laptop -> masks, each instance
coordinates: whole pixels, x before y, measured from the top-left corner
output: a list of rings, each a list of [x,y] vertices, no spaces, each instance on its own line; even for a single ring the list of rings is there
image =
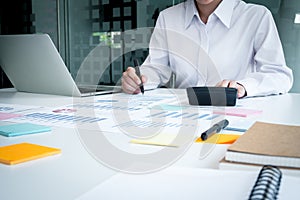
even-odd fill
[[[83,86],[78,86],[73,79],[66,66],[57,49],[48,34],[21,34],[19,35],[0,35],[0,65],[3,70],[17,91],[35,93],[49,94],[80,97],[112,93],[121,91],[120,87],[114,86],[97,85]]]

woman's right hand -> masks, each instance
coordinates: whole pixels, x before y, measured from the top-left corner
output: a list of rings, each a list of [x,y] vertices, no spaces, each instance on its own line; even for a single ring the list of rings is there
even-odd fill
[[[123,92],[130,94],[137,94],[141,92],[140,87],[141,84],[143,83],[143,84],[147,81],[147,77],[143,75],[142,75],[140,79],[136,74],[135,68],[129,66],[125,72],[123,72],[122,80],[121,78],[122,88]]]

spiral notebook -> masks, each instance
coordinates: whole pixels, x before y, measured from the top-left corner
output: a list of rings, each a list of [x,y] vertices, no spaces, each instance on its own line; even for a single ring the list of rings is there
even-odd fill
[[[261,199],[276,200],[279,192],[281,182],[282,174],[281,170],[275,166],[269,165],[264,165],[260,171],[253,187],[249,196],[249,200],[256,200]]]

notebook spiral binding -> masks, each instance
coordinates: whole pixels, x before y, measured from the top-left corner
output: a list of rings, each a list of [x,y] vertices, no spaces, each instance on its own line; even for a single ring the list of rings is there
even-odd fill
[[[278,167],[271,165],[264,165],[260,171],[253,187],[249,196],[249,200],[276,200],[279,191],[282,175],[282,173]]]

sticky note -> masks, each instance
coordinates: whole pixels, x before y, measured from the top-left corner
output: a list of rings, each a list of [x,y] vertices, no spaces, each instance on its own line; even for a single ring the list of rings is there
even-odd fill
[[[195,140],[193,136],[189,135],[184,136],[183,134],[179,137],[177,134],[163,133],[148,139],[133,139],[129,142],[136,144],[152,145],[159,146],[179,147],[179,146],[191,141],[195,141],[197,143],[202,143],[223,144],[231,144],[237,140],[240,136],[241,135],[235,134],[215,134],[208,138],[207,140],[203,141],[200,137]]]
[[[56,148],[49,147],[28,143],[21,143],[17,144],[0,147],[0,163],[6,164],[8,165],[12,165],[32,160],[44,157],[61,153],[61,150]]]
[[[221,144],[231,144],[235,142],[240,136],[241,135],[235,134],[215,134],[213,135],[206,140],[204,141],[200,138],[202,137],[197,138],[195,142],[200,143],[202,142],[203,143]]]
[[[212,112],[215,114],[227,115],[241,117],[246,117],[250,115],[259,114],[263,112],[260,110],[256,110],[244,108],[238,108],[232,107],[234,108],[227,108],[220,110],[216,110]]]
[[[19,114],[7,113],[0,112],[0,120],[5,120],[18,117],[23,116]]]
[[[47,126],[40,125],[29,123],[22,123],[18,124],[13,124],[0,126],[0,135],[2,135],[8,137],[20,136],[21,135],[32,134],[36,133],[45,132],[51,131],[51,128]]]
[[[165,104],[161,104],[159,105],[153,106],[152,108],[157,110],[161,110],[174,111],[179,111],[187,108],[183,106],[173,105]]]
[[[193,135],[187,134],[182,134],[178,135],[178,134],[165,133],[161,133],[157,135],[148,139],[133,139],[129,142],[133,143],[138,144],[152,145],[159,146],[178,147],[189,142],[192,142],[194,139]]]

